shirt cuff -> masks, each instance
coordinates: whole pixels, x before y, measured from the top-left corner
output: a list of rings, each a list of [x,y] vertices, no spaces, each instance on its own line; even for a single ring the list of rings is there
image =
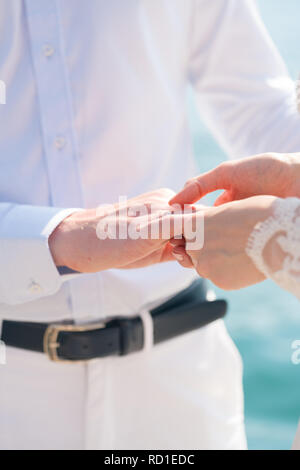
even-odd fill
[[[73,213],[83,209],[68,209],[8,204],[0,204],[0,302],[14,305],[36,300],[42,297],[55,294],[60,288],[64,279],[60,275],[54,262],[48,244],[48,238],[61,221]]]

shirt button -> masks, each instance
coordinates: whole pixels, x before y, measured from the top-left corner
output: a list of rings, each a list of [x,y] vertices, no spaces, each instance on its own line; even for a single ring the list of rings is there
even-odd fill
[[[34,293],[38,293],[42,291],[42,287],[37,283],[33,281],[32,281],[30,285],[29,284],[29,288],[30,292]]]
[[[64,137],[60,136],[58,136],[55,140],[55,146],[57,150],[62,150],[66,144],[66,139]]]
[[[52,55],[53,57],[54,52],[55,52],[54,48],[50,45],[45,45],[43,48],[43,52],[45,56],[45,57],[50,58]]]

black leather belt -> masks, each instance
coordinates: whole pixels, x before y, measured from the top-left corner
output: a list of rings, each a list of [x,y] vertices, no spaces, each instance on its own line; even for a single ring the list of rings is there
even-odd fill
[[[1,339],[6,345],[27,350],[46,353],[51,360],[60,362],[71,361],[83,361],[115,355],[126,355],[143,349],[144,341],[143,323],[139,316],[126,318],[122,317],[95,324],[79,325],[63,323],[57,324],[22,322],[3,320]],[[227,308],[226,300],[204,301],[206,292],[205,283],[201,280],[197,280],[189,287],[158,307],[150,311],[153,320],[154,344],[162,342],[204,326],[225,316]]]

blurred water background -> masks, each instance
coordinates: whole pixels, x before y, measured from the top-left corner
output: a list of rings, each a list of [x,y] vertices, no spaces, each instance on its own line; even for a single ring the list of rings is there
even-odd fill
[[[290,449],[300,414],[300,365],[294,365],[291,360],[292,351],[291,345],[294,340],[300,340],[300,304],[298,300],[268,280],[259,285],[236,292],[225,293],[219,290],[217,295],[228,298],[230,305],[230,314],[226,320],[228,328],[243,357],[244,365],[245,407],[247,435],[250,449]],[[258,4],[267,27],[286,62],[292,77],[296,80],[300,71],[300,0],[258,0]],[[210,169],[226,157],[205,128],[201,123],[191,97],[190,102],[191,125],[193,130],[195,150],[201,171]]]

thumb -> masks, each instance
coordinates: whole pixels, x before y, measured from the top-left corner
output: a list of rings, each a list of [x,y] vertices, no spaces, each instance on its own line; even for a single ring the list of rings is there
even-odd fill
[[[183,205],[186,204],[192,204],[196,202],[207,194],[216,190],[223,189],[230,189],[230,172],[229,167],[224,164],[222,164],[210,171],[188,181],[184,188],[176,195],[171,199],[169,203],[170,205],[177,204]]]

